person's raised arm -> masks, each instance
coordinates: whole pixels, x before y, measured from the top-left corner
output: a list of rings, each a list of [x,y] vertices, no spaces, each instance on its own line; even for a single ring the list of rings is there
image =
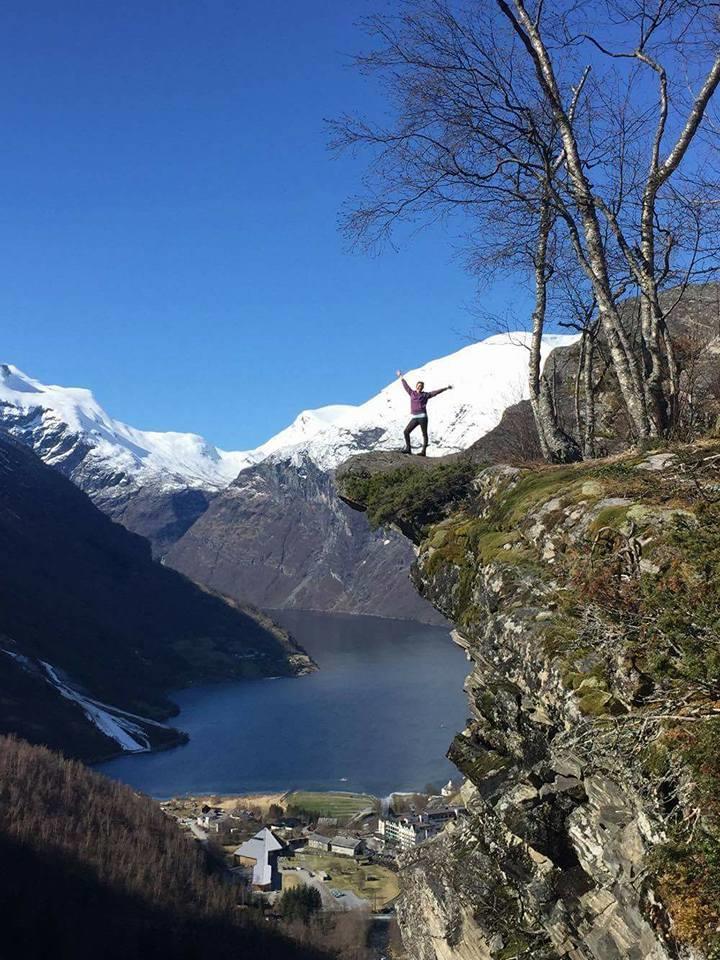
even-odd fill
[[[405,390],[408,394],[412,394],[412,390],[406,381],[401,371],[397,369],[396,376],[401,379],[402,384]]]
[[[451,384],[447,386],[434,391],[432,391],[427,394],[428,398],[434,397],[448,390],[454,389]]]

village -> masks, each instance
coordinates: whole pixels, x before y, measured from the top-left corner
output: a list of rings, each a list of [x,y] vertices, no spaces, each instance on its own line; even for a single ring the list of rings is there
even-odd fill
[[[176,820],[195,841],[204,845],[229,882],[238,886],[237,903],[259,905],[269,920],[282,918],[283,894],[300,888],[316,890],[317,909],[322,912],[361,911],[384,920],[392,916],[399,890],[397,872],[401,856],[439,833],[447,823],[466,814],[456,787],[450,782],[436,796],[428,793],[395,794],[383,800],[366,794],[297,792],[239,797],[198,797],[176,798],[160,804],[165,813]]]

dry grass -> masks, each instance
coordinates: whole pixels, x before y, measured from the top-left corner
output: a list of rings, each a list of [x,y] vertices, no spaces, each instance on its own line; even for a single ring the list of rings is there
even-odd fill
[[[285,807],[287,802],[287,793],[266,793],[262,794],[232,795],[228,796],[218,795],[208,795],[186,796],[174,798],[162,804],[165,810],[177,817],[194,815],[203,806],[231,810],[237,807],[259,810],[262,816],[267,816],[270,806],[276,804]]]
[[[373,864],[365,865],[352,858],[329,854],[306,854],[302,853],[297,855],[293,862],[314,872],[324,871],[331,877],[326,886],[332,889],[349,890],[361,898],[368,900],[375,909],[380,909],[397,896],[399,891],[398,876],[388,868]],[[283,885],[287,877],[292,874],[284,873]]]

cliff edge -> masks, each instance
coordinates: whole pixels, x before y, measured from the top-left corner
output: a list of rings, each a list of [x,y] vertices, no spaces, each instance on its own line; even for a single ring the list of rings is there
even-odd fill
[[[345,501],[367,512],[371,523],[393,523],[415,543],[418,555],[411,574],[418,590],[452,621],[472,667],[466,682],[470,719],[450,745],[449,756],[466,778],[462,792],[469,816],[405,857],[398,916],[412,960],[509,960],[513,958],[592,960],[720,957],[720,507],[720,441],[710,440],[692,445],[618,456],[568,467],[481,465],[471,456],[446,463],[374,460],[372,455],[351,459],[339,473],[338,485]]]

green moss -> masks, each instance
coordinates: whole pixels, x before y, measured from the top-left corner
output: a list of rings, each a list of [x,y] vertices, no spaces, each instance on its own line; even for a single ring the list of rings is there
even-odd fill
[[[511,763],[511,758],[500,754],[489,748],[485,748],[472,742],[464,734],[459,734],[454,738],[447,756],[465,776],[472,782],[477,785],[490,775],[498,772],[508,767]]]
[[[512,936],[496,956],[496,960],[517,960],[526,956],[531,956],[530,951],[533,946],[533,942],[521,934],[517,934]]]
[[[491,517],[494,526],[498,529],[513,529],[532,512],[532,508],[550,499],[569,483],[578,478],[578,472],[583,467],[568,467],[564,468],[542,467],[526,474],[499,497],[492,510]]]
[[[484,529],[482,531],[477,530],[472,540],[472,546],[477,557],[486,565],[499,559],[510,561],[512,548],[522,540],[518,531],[507,532]]]
[[[478,710],[487,720],[493,717],[495,706],[495,696],[490,690],[484,689],[481,693],[479,698],[476,703]]]
[[[594,533],[605,527],[610,527],[614,529],[619,529],[623,526],[627,519],[628,511],[632,504],[622,504],[605,507],[601,510],[593,521],[588,532]]]
[[[580,710],[584,715],[597,717],[606,716],[615,716],[627,713],[627,709],[618,701],[613,696],[608,690],[598,689],[591,689],[583,692],[578,701],[578,706]]]
[[[596,688],[608,689],[608,685],[605,665],[601,663],[596,664],[588,670],[577,670],[577,661],[588,655],[589,651],[577,650],[574,657],[567,657],[561,668],[561,674],[564,685],[576,692],[584,686],[587,689],[591,687]]]
[[[465,582],[471,577],[475,577],[481,567],[495,563],[504,566],[531,565],[540,573],[541,568],[534,550],[524,541],[519,531],[497,530],[488,520],[461,518],[452,526],[445,525],[428,540],[432,552],[425,562],[427,575],[434,576],[443,564],[452,564],[461,568],[460,578]]]
[[[395,522],[418,542],[426,533],[430,526],[443,518],[451,507],[456,506],[469,495],[471,481],[479,467],[470,460],[460,459],[452,463],[423,468],[410,466],[371,475],[359,473],[348,474],[340,481],[343,494],[350,500],[365,507],[371,525],[376,528]]]

